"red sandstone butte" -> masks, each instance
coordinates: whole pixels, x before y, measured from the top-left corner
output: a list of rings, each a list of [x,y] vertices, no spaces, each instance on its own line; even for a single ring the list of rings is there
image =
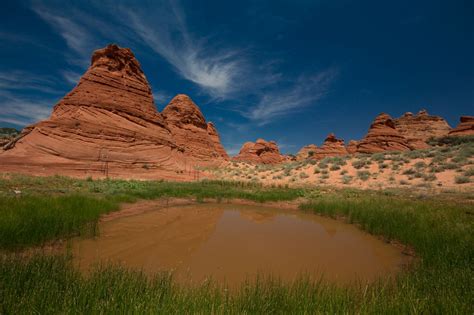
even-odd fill
[[[255,143],[251,142],[246,142],[242,147],[238,155],[232,158],[235,161],[242,161],[251,163],[264,164],[275,164],[280,163],[287,160],[280,152],[277,144],[273,141],[268,142],[262,139],[258,139]]]
[[[408,140],[396,129],[395,124],[391,117],[387,114],[383,113],[376,117],[371,125],[367,134],[357,145],[357,152],[362,153],[374,153],[388,151],[407,151],[411,149]]]
[[[474,116],[461,116],[460,121],[460,123],[455,128],[450,131],[449,135],[452,136],[461,136],[474,135]]]
[[[395,127],[408,141],[412,149],[424,149],[430,147],[426,142],[432,137],[442,137],[448,135],[451,129],[448,123],[442,117],[429,115],[426,110],[420,110],[416,116],[409,112],[408,112],[399,118],[394,119]]]
[[[112,176],[128,178],[181,178],[186,161],[167,124],[160,113],[156,110],[151,89],[139,63],[130,49],[111,45],[93,52],[91,64],[74,89],[56,104],[49,119],[25,128],[20,136],[6,145],[0,155],[0,170],[14,172],[24,172],[39,175],[58,174],[76,176],[101,176],[106,173]],[[207,131],[207,124],[202,127]]]
[[[220,138],[217,131],[212,123],[207,123],[203,115],[197,105],[193,102],[189,96],[183,94],[179,94],[173,98],[169,104],[163,109],[162,114],[171,131],[172,136],[178,146],[188,161],[194,161],[194,164],[203,164],[214,163],[217,159],[227,160],[228,156],[220,142]]]
[[[322,146],[318,148],[316,145],[312,144],[304,147],[298,152],[297,157],[298,160],[311,159],[321,159],[326,157],[343,156],[349,154],[344,144],[344,140],[336,138],[336,136],[331,132],[326,138]]]

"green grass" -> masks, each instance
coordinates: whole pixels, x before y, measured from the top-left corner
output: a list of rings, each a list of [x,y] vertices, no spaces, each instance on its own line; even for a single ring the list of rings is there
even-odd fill
[[[381,196],[374,197],[354,194],[342,196],[340,194],[317,199],[302,205],[302,209],[333,217],[343,216],[350,222],[358,225],[372,234],[379,235],[388,240],[396,240],[413,247],[419,258],[414,270],[400,277],[395,289],[387,291],[381,291],[378,300],[388,307],[383,313],[390,312],[391,306],[395,306],[396,313],[459,314],[468,314],[474,311],[474,295],[472,291],[474,284],[474,273],[472,266],[474,259],[474,228],[472,205],[425,200],[406,200],[398,198]]]
[[[90,180],[79,180],[62,177],[39,178],[22,176],[17,176],[10,180],[0,180],[0,249],[15,249],[35,245],[40,245],[50,240],[84,233],[86,234],[94,231],[100,215],[118,209],[120,203],[136,201],[138,199],[154,199],[162,197],[190,197],[202,200],[206,198],[232,199],[236,198],[252,200],[258,202],[291,200],[303,195],[304,191],[300,189],[278,188],[266,188],[256,183],[209,181],[186,183],[109,180],[94,181]],[[20,196],[13,196],[13,189],[22,191]]]
[[[381,281],[370,284],[358,283],[345,286],[336,286],[323,281],[312,281],[302,278],[288,284],[262,274],[234,291],[212,282],[193,287],[180,286],[166,273],[157,274],[152,279],[137,271],[127,270],[117,266],[102,266],[90,275],[84,276],[72,265],[71,257],[39,255],[26,258],[9,253],[0,257],[0,313],[58,313],[62,314],[119,313],[134,314],[249,313],[272,314],[305,313],[436,314],[472,314],[474,310],[474,272],[472,266],[474,258],[474,214],[469,195],[451,195],[429,196],[415,193],[411,190],[360,191],[355,189],[337,190],[267,188],[255,183],[219,182],[182,183],[125,181],[82,181],[59,177],[44,178],[15,177],[0,180],[0,246],[7,249],[19,248],[95,229],[98,217],[103,213],[117,209],[120,202],[163,197],[221,198],[242,198],[260,201],[290,200],[302,196],[308,201],[301,205],[302,210],[337,218],[341,217],[367,231],[388,241],[398,241],[415,250],[417,257],[414,266],[391,281]],[[19,197],[12,193],[13,189],[22,191]]]

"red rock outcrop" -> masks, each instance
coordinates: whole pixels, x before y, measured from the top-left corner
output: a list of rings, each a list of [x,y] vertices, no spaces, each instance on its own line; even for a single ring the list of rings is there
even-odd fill
[[[298,160],[311,159],[321,159],[327,157],[340,156],[347,155],[348,152],[344,144],[344,140],[336,138],[334,134],[332,133],[327,136],[322,146],[318,148],[316,145],[312,144],[304,147],[298,152],[297,157]]]
[[[451,128],[447,122],[442,117],[429,115],[426,110],[421,110],[416,116],[409,112],[408,112],[399,118],[393,120],[396,128],[408,141],[410,146],[414,149],[424,149],[429,147],[427,140],[432,137],[442,137],[448,135]]]
[[[111,45],[93,52],[91,65],[74,89],[56,104],[49,119],[26,128],[18,140],[7,145],[8,150],[0,154],[0,164],[14,167],[33,168],[38,165],[42,170],[67,174],[89,174],[106,168],[108,172],[120,174],[126,177],[136,175],[139,170],[155,170],[175,172],[181,163],[181,155],[168,127],[161,114],[156,111],[150,87],[139,63],[130,49]]]
[[[357,146],[359,143],[359,141],[354,140],[350,140],[346,148],[349,154],[352,154],[357,153]]]
[[[238,155],[232,158],[235,161],[241,161],[253,163],[264,164],[275,164],[280,163],[288,159],[282,156],[277,145],[273,140],[268,142],[262,139],[258,139],[255,143],[251,142],[246,142],[242,147]]]
[[[217,130],[212,122],[208,122],[207,126],[207,130],[210,137],[214,144],[214,147],[216,151],[220,156],[226,160],[230,159],[228,155],[221,143],[220,137]]]
[[[460,123],[453,129],[449,132],[450,137],[451,136],[461,136],[474,135],[474,116],[461,116],[460,121]]]
[[[313,157],[317,159],[321,159],[325,157],[341,156],[349,154],[344,144],[344,140],[336,138],[334,134],[332,133],[328,135],[323,144],[315,153]]]
[[[296,156],[296,160],[299,161],[300,161],[312,158],[315,153],[319,148],[315,145],[313,144],[309,144],[309,145],[302,147],[298,152]]]
[[[396,129],[395,124],[391,117],[387,114],[383,113],[378,115],[371,125],[367,134],[357,145],[357,152],[362,153],[374,153],[388,151],[406,151],[411,149],[408,140]]]
[[[216,162],[216,159],[228,159],[227,154],[221,144],[217,131],[212,123],[207,123],[203,115],[197,105],[187,95],[179,94],[173,98],[169,104],[163,109],[162,114],[170,129],[174,140],[189,161],[193,161],[197,164],[201,165]]]

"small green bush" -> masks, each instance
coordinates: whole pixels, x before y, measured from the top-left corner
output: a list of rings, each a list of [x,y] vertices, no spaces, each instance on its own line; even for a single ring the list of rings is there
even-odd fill
[[[458,184],[463,184],[468,183],[470,182],[470,178],[466,176],[460,175],[461,176],[456,176],[455,179],[455,183]]]
[[[361,180],[365,181],[368,180],[371,174],[370,172],[366,171],[357,171],[357,177]]]

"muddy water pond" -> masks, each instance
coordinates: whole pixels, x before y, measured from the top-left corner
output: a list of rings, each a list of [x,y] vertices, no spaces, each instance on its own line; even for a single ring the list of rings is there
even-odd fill
[[[122,217],[100,223],[100,235],[93,239],[75,239],[72,244],[73,256],[77,265],[86,272],[99,263],[112,263],[142,270],[150,274],[162,271],[172,271],[177,281],[198,284],[209,278],[232,285],[238,284],[259,274],[273,275],[284,280],[291,280],[304,275],[317,279],[322,278],[339,283],[346,283],[357,280],[368,281],[396,273],[405,262],[405,258],[395,247],[371,236],[352,225],[295,210],[286,210],[265,207],[222,203],[218,204],[203,204],[153,209],[133,216]]]

